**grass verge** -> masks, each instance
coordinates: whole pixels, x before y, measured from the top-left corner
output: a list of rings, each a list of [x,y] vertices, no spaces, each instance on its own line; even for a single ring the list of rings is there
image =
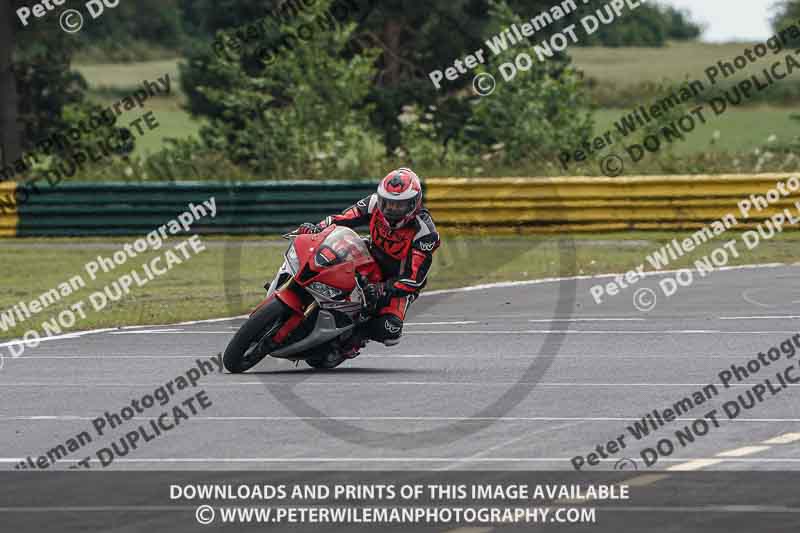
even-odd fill
[[[708,123],[703,124],[698,121],[696,129],[688,134],[685,140],[677,140],[672,143],[665,143],[665,150],[672,149],[679,157],[706,152],[725,152],[741,154],[751,153],[756,149],[770,146],[772,137],[774,143],[788,143],[800,136],[800,123],[791,119],[792,112],[788,109],[771,106],[763,106],[730,109],[722,115],[716,116],[709,106],[705,106],[704,115]],[[632,111],[621,109],[598,109],[595,114],[596,126],[595,134],[602,135],[607,131],[618,132],[614,124]],[[622,152],[623,143],[618,143],[613,151]],[[718,131],[718,138],[714,139],[714,133]]]
[[[0,339],[20,338],[27,330],[34,329],[44,336],[42,325],[76,302],[83,301],[88,316],[64,331],[131,325],[161,324],[242,314],[251,309],[264,296],[263,284],[272,277],[280,264],[285,247],[278,239],[227,239],[219,237],[203,237],[206,249],[139,288],[134,286],[128,295],[97,312],[92,309],[89,296],[134,269],[141,273],[145,262],[182,241],[172,237],[161,250],[141,255],[91,282],[84,265],[100,256],[109,257],[130,239],[47,239],[1,240],[5,282],[0,290],[0,312],[5,312],[20,300],[26,303],[78,274],[88,285],[16,326],[0,330]],[[562,246],[555,236],[503,237],[446,237],[437,255],[427,289],[444,289],[475,284],[560,276],[621,272],[645,263],[646,269],[651,270],[645,257],[673,238],[683,239],[692,232],[662,233],[630,232],[623,234],[560,236]],[[800,233],[781,234],[751,251],[746,250],[739,233],[732,232],[718,238],[671,264],[669,268],[684,268],[732,238],[737,238],[740,257],[731,261],[731,265],[777,262],[794,262],[800,260]],[[574,246],[574,258],[563,250]]]

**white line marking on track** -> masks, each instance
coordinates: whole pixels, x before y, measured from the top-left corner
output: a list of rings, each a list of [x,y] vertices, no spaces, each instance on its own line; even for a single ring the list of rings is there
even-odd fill
[[[501,288],[505,288],[552,283],[593,279],[612,278],[626,275],[623,273],[547,278],[523,281],[482,284],[457,288],[423,292],[420,296],[426,297]],[[250,315],[237,315],[237,316],[179,322],[174,324],[156,325],[149,325],[146,327],[161,327],[202,324],[228,321],[246,318]],[[717,268],[717,271],[726,271],[788,267],[796,265],[784,263],[767,263],[725,267]],[[67,339],[85,335],[110,331],[116,331],[122,328],[106,328],[94,330],[79,331],[60,336],[39,338],[40,342],[50,340]],[[644,277],[676,273],[680,270],[664,271],[643,273]],[[18,343],[15,341],[0,344],[0,348]],[[768,333],[785,333],[781,332],[765,332]]]
[[[716,457],[741,457],[749,455],[770,449],[770,446],[748,446],[722,452],[717,454]]]
[[[450,382],[438,381],[434,382],[414,381],[350,381],[335,380],[317,382],[309,381],[293,384],[295,386],[332,386],[363,387],[367,385],[396,386],[435,386],[504,387],[515,385],[535,385],[545,387],[596,387],[600,388],[641,387],[706,387],[709,383],[600,383],[578,382],[521,382],[513,381],[491,382]],[[120,383],[116,382],[106,383],[99,382],[81,383],[46,382],[0,382],[0,387],[48,387],[52,388],[67,387],[156,387],[164,383]],[[285,386],[292,383],[284,381],[232,381],[230,382],[206,382],[204,386],[217,388],[265,385],[276,385]],[[727,387],[753,387],[756,383],[730,383]],[[799,384],[786,384],[785,387],[800,387]],[[724,386],[720,383],[716,384],[720,389]]]
[[[800,315],[762,315],[760,316],[748,316],[726,317],[719,317],[720,320],[749,320],[772,319],[800,319]]]
[[[666,478],[671,477],[666,474],[643,474],[621,482],[621,484],[628,485],[634,487],[646,486]]]
[[[452,289],[447,289],[425,292],[420,296],[433,296],[445,294],[452,294],[482,290],[502,288],[512,288],[517,287],[561,282],[566,281],[573,281],[619,277],[625,275],[625,273],[613,273],[609,274],[605,274],[559,277],[555,277],[521,281],[503,282],[484,284]],[[766,264],[755,264],[736,266],[729,266],[717,268],[716,271],[728,271],[758,269],[776,268],[794,266],[786,263],[768,263]],[[643,277],[647,277],[679,273],[682,270],[662,270],[657,272],[647,272],[643,273]]]
[[[545,323],[554,322],[591,322],[595,321],[600,322],[631,321],[645,321],[645,318],[562,318],[564,319],[556,318],[551,319],[528,319],[529,322]]]
[[[42,355],[40,356],[27,356],[17,359],[15,362],[39,359],[50,360],[92,359],[155,359],[159,360],[166,359],[198,359],[198,355],[57,355]]]
[[[693,507],[685,506],[624,506],[626,507],[619,506],[614,508],[615,511],[624,512],[647,513],[701,513],[705,515],[712,513],[722,513],[728,515],[731,513],[756,513],[760,514],[769,513],[792,514],[800,513],[800,508],[775,505],[727,505],[701,505]]]
[[[136,335],[143,334],[166,333],[172,333],[183,332],[184,330],[180,329],[176,329],[145,329],[127,330],[111,332],[110,335]]]
[[[723,459],[696,459],[681,464],[675,465],[666,469],[666,470],[671,471],[692,471],[701,469],[705,467],[715,465],[723,462]]]
[[[467,461],[469,457],[353,457],[291,457],[287,458],[267,457],[232,458],[228,457],[210,458],[115,458],[115,463],[259,463],[319,463],[323,462],[340,463],[382,463],[415,462],[438,463],[460,461]],[[702,462],[710,464],[697,466],[696,468],[722,462],[732,462],[749,464],[768,463],[800,463],[800,458],[732,458],[726,459],[700,458],[685,459],[673,458],[660,458],[658,462],[672,463],[679,462],[698,463]],[[472,462],[499,463],[563,463],[567,465],[573,457],[557,457],[551,458],[529,457],[494,457],[492,458],[474,458]],[[0,457],[0,463],[17,463],[26,459],[26,457]],[[83,460],[79,459],[60,459],[58,463],[76,463]],[[615,458],[608,459],[598,459],[598,461],[611,464],[619,461]],[[679,469],[670,467],[666,470]],[[685,465],[679,463],[676,467]],[[574,471],[571,467],[567,471]],[[89,462],[98,462],[94,459]]]
[[[795,330],[732,331],[712,329],[704,330],[682,329],[640,330],[587,330],[565,329],[524,329],[522,330],[434,330],[412,331],[406,333],[415,335],[424,334],[548,334],[556,333],[573,334],[611,335],[626,334],[639,335],[643,334],[654,335],[677,334],[721,334],[738,335],[751,334],[796,333]],[[197,330],[141,330],[121,331],[108,329],[115,332],[110,334],[176,334],[197,335],[218,334],[231,335],[231,331]],[[449,324],[465,324],[468,322],[451,322]],[[448,323],[433,323],[430,325],[445,325]],[[70,338],[72,334],[61,337]],[[421,323],[416,325],[426,325]],[[480,323],[475,321],[471,323]]]
[[[403,325],[410,326],[414,326],[437,325],[459,325],[478,324],[478,321],[444,321],[440,322],[408,322]]]
[[[493,362],[499,360],[512,360],[516,359],[529,360],[540,357],[555,357],[559,359],[623,359],[646,360],[665,358],[672,360],[680,359],[696,361],[700,358],[709,359],[727,359],[734,360],[745,357],[752,357],[752,354],[731,354],[719,355],[697,354],[684,354],[680,355],[668,354],[629,355],[567,354],[517,354],[513,355],[499,354],[475,355],[449,354],[401,354],[382,353],[378,354],[364,354],[368,356],[374,356],[376,361],[384,359],[424,358],[435,359],[469,359],[484,360],[488,362]],[[100,358],[103,356],[86,356]],[[47,356],[57,358],[60,356]]]
[[[211,319],[205,319],[201,320],[189,321],[180,322],[175,324],[170,324],[175,326],[200,324],[221,322],[239,319],[247,319],[249,316],[249,314],[245,314],[232,317],[227,317]]]
[[[763,444],[769,444],[776,445],[785,444],[789,444],[800,440],[800,433],[787,433],[782,435],[763,441]]]
[[[691,471],[700,469],[718,464],[727,460],[742,461],[742,457],[771,449],[771,446],[758,445],[756,446],[746,446],[721,452],[715,455],[715,459],[697,459],[673,466],[667,469],[673,471]],[[763,443],[779,442],[783,443],[785,441],[791,442],[795,440],[794,436],[800,434],[794,433],[788,433],[766,441]],[[768,459],[759,459],[758,462],[771,462],[774,460]]]
[[[431,417],[409,416],[334,416],[312,417],[278,416],[223,416],[193,416],[191,420],[211,422],[244,421],[285,422],[330,420],[349,421],[382,421],[395,422],[399,421],[440,422],[466,421],[485,422],[506,422],[510,423],[525,422],[567,422],[571,421],[586,422],[627,422],[641,420],[641,417],[634,416],[624,417],[497,417],[447,416]],[[60,421],[93,420],[99,414],[95,416],[77,415],[36,415],[0,416],[0,421]],[[789,419],[781,418],[742,418],[738,417],[732,420],[722,418],[721,422],[732,424],[743,423],[775,423],[800,422],[800,418]],[[138,420],[147,421],[152,417],[134,417],[129,420]],[[676,418],[675,421],[694,421],[696,418]]]
[[[473,462],[477,459],[482,458],[496,450],[510,445],[521,440],[527,439],[534,435],[555,430],[578,426],[582,424],[582,422],[573,422],[571,423],[558,425],[553,427],[547,427],[532,432],[528,432],[506,441],[489,447],[474,454],[466,458],[465,460],[456,462],[452,465],[438,470],[445,471],[457,468],[465,463]]]
[[[99,329],[80,332],[73,332],[61,335],[46,337],[42,337],[36,340],[39,342],[53,341],[54,340],[71,339],[81,337],[85,335],[109,332],[112,331],[117,331],[117,328],[102,328],[104,329]],[[21,341],[16,340],[8,342],[0,344],[0,347],[7,347],[13,345],[19,345]]]
[[[529,360],[539,357],[556,357],[560,359],[622,359],[645,360],[665,358],[672,360],[678,359],[695,360],[699,358],[712,359],[727,359],[734,360],[744,357],[750,357],[752,354],[728,354],[724,355],[692,354],[685,354],[678,356],[671,354],[623,355],[549,354],[524,354],[508,355],[502,354],[480,355],[445,354],[401,354],[382,353],[378,354],[364,354],[374,358],[370,360],[377,363],[385,359],[455,359],[484,360],[488,362],[493,362],[499,360]],[[33,360],[39,359],[46,360],[102,359],[198,359],[198,355],[154,355],[150,354],[132,355],[30,355],[19,358],[14,361]]]
[[[689,334],[715,334],[738,335],[769,334],[783,334],[798,333],[794,330],[779,330],[745,331],[707,330],[674,330],[670,329],[662,330],[589,330],[548,329],[544,330],[436,330],[412,331],[407,333],[414,335],[429,334],[501,334],[505,335],[514,334],[550,334],[554,333],[575,334],[600,334],[607,335],[630,334],[639,335],[646,334],[650,335]]]
[[[129,335],[144,334],[184,334],[193,335],[216,334],[232,335],[232,331],[193,330],[172,329],[165,329],[161,330],[147,330],[125,331],[116,332],[111,334],[116,335],[131,334]]]
[[[127,328],[147,327],[148,328],[160,328],[191,325],[204,324],[209,324],[221,322],[225,322],[242,319],[246,319],[250,316],[247,314],[230,317],[187,321],[170,324],[153,324],[138,326],[124,326]],[[238,329],[239,326],[232,326],[233,328]]]
[[[143,506],[135,505],[127,506],[119,505],[117,506],[68,506],[58,507],[54,506],[48,507],[33,506],[29,507],[24,506],[4,507],[0,507],[0,513],[38,513],[42,512],[47,513],[83,513],[100,512],[104,513],[113,512],[169,512],[193,510],[197,507],[181,506]]]

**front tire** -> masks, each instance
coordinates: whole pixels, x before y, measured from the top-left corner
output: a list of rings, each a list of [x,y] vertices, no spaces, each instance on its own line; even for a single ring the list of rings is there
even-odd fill
[[[325,353],[309,357],[304,361],[311,367],[317,369],[332,369],[338,366],[344,362],[346,358],[345,357],[332,352]]]
[[[260,362],[268,353],[259,353],[253,350],[265,336],[274,334],[283,322],[288,309],[280,300],[273,298],[270,302],[259,309],[248,318],[230,341],[223,356],[223,364],[230,373],[241,373],[248,370]]]

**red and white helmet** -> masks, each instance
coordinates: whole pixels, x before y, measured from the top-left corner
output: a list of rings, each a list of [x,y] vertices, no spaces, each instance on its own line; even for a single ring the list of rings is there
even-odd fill
[[[422,207],[422,187],[419,177],[411,170],[407,168],[400,168],[391,172],[381,180],[377,191],[378,201],[377,207],[385,222],[393,229],[403,227],[414,219]]]

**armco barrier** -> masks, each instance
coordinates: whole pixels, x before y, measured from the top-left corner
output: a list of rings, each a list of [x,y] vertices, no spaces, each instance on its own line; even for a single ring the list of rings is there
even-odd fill
[[[742,223],[737,206],[739,201],[753,194],[763,195],[778,182],[788,180],[788,175],[762,174],[721,176],[659,176],[616,178],[438,178],[426,180],[426,205],[433,213],[438,226],[454,230],[486,229],[498,233],[531,232],[643,230],[696,228],[731,213],[740,220],[739,228],[747,228],[800,200],[800,193],[785,198]],[[193,229],[201,233],[238,234],[273,234],[290,229],[305,221],[317,221],[329,214],[338,212],[374,191],[375,181],[271,181],[239,183],[189,182],[165,183],[64,183],[29,194],[14,193],[14,184],[0,183],[0,236],[134,235],[149,231],[185,210],[188,202],[199,203],[215,195],[218,208],[218,217],[202,219]]]
[[[427,181],[426,203],[433,213],[438,224],[467,228],[477,226],[500,232],[610,231],[632,229],[650,230],[687,229],[701,227],[730,213],[737,217],[740,228],[750,228],[777,212],[794,205],[800,198],[800,193],[789,196],[760,212],[755,212],[744,222],[739,214],[738,202],[752,194],[763,195],[780,181],[788,180],[788,175],[760,174],[754,175],[679,176],[653,176],[616,178],[594,177],[552,178],[462,178],[432,179]]]
[[[12,237],[17,235],[18,215],[16,208],[16,200],[14,192],[18,184],[11,182],[0,182],[0,237]]]
[[[185,210],[190,202],[198,204],[212,196],[216,198],[218,212],[216,218],[206,217],[193,226],[193,231],[206,234],[274,234],[296,226],[305,221],[318,221],[329,214],[337,212],[374,191],[374,182],[291,181],[273,181],[229,184],[208,182],[144,183],[63,183],[51,188],[43,187],[39,193],[26,195],[25,201],[18,197],[18,220],[16,230],[18,236],[138,235],[152,230]]]

